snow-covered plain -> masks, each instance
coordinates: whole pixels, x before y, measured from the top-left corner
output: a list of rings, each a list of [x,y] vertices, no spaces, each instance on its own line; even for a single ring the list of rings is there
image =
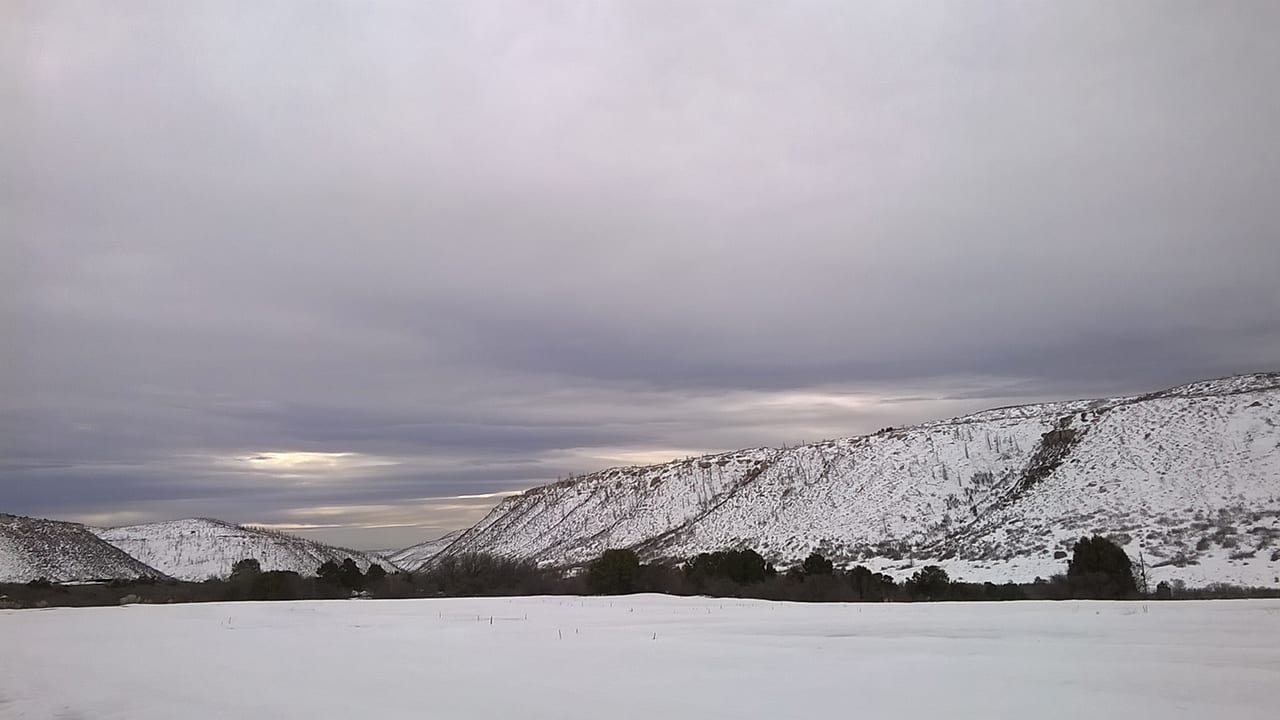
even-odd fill
[[[1125,603],[1091,602],[972,604],[795,604],[648,595],[607,598],[558,597],[204,604],[0,611],[0,718],[166,719],[177,718],[601,718],[938,718],[1275,718],[1280,696],[1280,601]]]

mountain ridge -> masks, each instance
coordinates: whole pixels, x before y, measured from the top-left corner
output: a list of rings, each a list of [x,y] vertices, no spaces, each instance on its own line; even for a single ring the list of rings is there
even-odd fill
[[[420,567],[429,561],[465,532],[465,528],[448,532],[436,538],[404,548],[397,550],[384,551],[379,553],[397,567],[408,568]]]
[[[756,448],[643,466],[612,468],[536,488],[508,498],[436,557],[483,551],[565,567],[586,562],[608,546],[635,548],[646,559],[674,559],[727,547],[752,547],[779,564],[797,563],[809,550],[822,550],[844,563],[861,562],[894,574],[931,560],[968,579],[1029,580],[1064,570],[1061,554],[1074,533],[1097,531],[1124,539],[1135,560],[1152,555],[1155,576],[1197,582],[1280,583],[1280,568],[1271,557],[1280,529],[1280,476],[1280,373],[1268,372],[1199,381],[1140,395],[1015,405],[853,437],[786,448]],[[1124,510],[1107,513],[1096,496],[1110,494]],[[1070,502],[1072,493],[1092,501]]]
[[[564,567],[584,564],[608,547],[632,547],[648,560],[681,560],[699,552],[749,546],[780,565],[794,564],[814,549],[843,564],[859,563],[901,577],[922,564],[939,564],[963,580],[1026,581],[1065,570],[1064,555],[1079,534],[1104,534],[1117,540],[1149,573],[1150,579],[1280,586],[1280,371],[1198,381],[1139,395],[1012,405],[868,434],[783,448],[757,447],[645,465],[615,467],[528,489],[505,499],[474,526],[396,551],[374,553],[338,548],[276,531],[201,517],[108,529],[0,514],[0,581],[66,581],[150,576],[195,580],[227,576],[234,561],[256,556],[265,570],[290,570],[310,575],[325,560],[417,570],[461,553],[484,552]]]
[[[27,582],[38,580],[57,582],[73,582],[152,577],[163,580],[166,575],[97,537],[88,527],[81,524],[0,513],[0,582]]]
[[[94,530],[99,537],[139,560],[181,580],[200,581],[212,577],[228,577],[234,563],[245,558],[257,558],[263,571],[281,570],[297,572],[305,576],[314,575],[320,565],[327,561],[339,563],[352,558],[364,572],[372,562],[398,569],[389,560],[369,553],[332,546],[285,533],[208,518],[189,518],[177,520]]]

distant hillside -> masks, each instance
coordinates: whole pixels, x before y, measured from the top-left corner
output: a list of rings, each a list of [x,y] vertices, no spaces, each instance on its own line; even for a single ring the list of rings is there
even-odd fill
[[[366,553],[338,548],[283,533],[240,526],[213,519],[186,519],[181,520],[96,530],[98,536],[108,543],[175,578],[193,581],[228,576],[234,563],[242,559],[256,558],[264,571],[287,570],[310,576],[315,574],[320,565],[329,560],[340,563],[351,557],[364,571],[375,561],[389,571],[395,569],[389,561]]]
[[[399,550],[383,553],[392,563],[401,568],[412,571],[418,569],[447,547],[466,530],[455,530],[437,538]]]
[[[0,582],[27,582],[42,578],[57,582],[65,582],[146,577],[163,578],[164,574],[100,539],[81,524],[0,514]]]
[[[584,563],[609,547],[632,547],[649,559],[689,557],[700,552],[749,546],[779,564],[794,564],[815,549],[844,564],[861,563],[900,576],[926,563],[943,565],[954,577],[978,581],[1028,581],[1065,570],[1064,554],[1080,535],[1102,533],[1120,541],[1134,560],[1146,562],[1150,580],[1181,579],[1195,585],[1221,581],[1261,585],[1280,585],[1280,372],[1201,382],[1143,396],[1052,403],[996,409],[965,417],[783,449],[759,448],[644,467],[615,468],[534,489],[507,499],[435,558],[479,551],[562,566]]]

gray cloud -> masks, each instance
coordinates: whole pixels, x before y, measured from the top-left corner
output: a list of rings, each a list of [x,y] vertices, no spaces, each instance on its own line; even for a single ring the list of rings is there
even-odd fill
[[[311,5],[285,0],[265,3],[11,3],[0,39],[6,131],[0,139],[0,330],[0,503],[6,510],[97,521],[203,515],[300,527],[346,544],[406,544],[477,519],[494,498],[448,499],[512,490],[607,464],[848,434],[1020,401],[1145,391],[1196,378],[1273,368],[1280,353],[1280,209],[1280,94],[1272,89],[1280,64],[1271,33],[1280,13],[1271,3],[975,4],[951,8],[879,3],[703,3],[679,8],[641,3],[380,3]]]

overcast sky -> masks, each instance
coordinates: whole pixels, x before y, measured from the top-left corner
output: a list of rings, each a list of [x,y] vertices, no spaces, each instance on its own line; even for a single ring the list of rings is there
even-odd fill
[[[1280,367],[1280,2],[1250,2],[422,2],[5,0],[0,22],[0,511],[104,524],[203,516],[298,529],[312,537],[363,548],[404,546],[474,522],[503,495],[573,473],[714,451],[839,437],[1016,402],[1148,391],[1195,379]]]

